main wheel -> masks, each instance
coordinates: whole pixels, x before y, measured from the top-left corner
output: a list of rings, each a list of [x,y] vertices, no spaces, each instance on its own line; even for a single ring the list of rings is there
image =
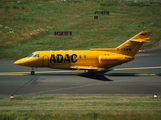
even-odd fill
[[[94,74],[94,70],[88,70],[88,75],[93,75]]]
[[[36,73],[33,71],[31,71],[31,75],[34,75]]]

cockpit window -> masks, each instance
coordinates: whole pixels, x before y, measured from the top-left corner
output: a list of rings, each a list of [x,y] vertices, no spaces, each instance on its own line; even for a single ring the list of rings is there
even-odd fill
[[[34,55],[32,54],[31,54],[27,57],[32,57]]]
[[[30,57],[39,57],[39,53],[38,55],[36,54],[31,54],[27,57],[29,58]]]
[[[36,57],[36,54],[34,54],[33,57]]]

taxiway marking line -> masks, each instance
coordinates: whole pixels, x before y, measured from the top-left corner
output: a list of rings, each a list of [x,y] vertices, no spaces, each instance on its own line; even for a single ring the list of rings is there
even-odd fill
[[[148,74],[135,74],[141,76],[146,76],[150,74]]]
[[[104,83],[108,84],[110,82],[105,82],[101,83],[98,83],[85,85],[82,85],[74,87],[63,88],[51,90],[45,91],[36,92],[30,93],[28,94],[40,94],[48,92],[53,92],[67,90],[72,89],[76,89],[86,87],[95,86],[103,84],[106,84]]]
[[[30,72],[1,72],[0,75],[26,75],[30,74]],[[34,73],[52,73],[65,72],[79,72],[81,70],[76,70],[74,71],[37,71]]]
[[[156,76],[158,74],[137,74],[135,75],[142,76]]]
[[[130,70],[143,69],[156,69],[161,68],[161,66],[156,66],[154,67],[144,67],[130,68],[117,68],[112,70]],[[26,75],[30,74],[30,72],[1,72],[0,75]],[[70,70],[72,71],[66,70],[68,71],[37,71],[34,73],[58,73],[61,72],[59,73],[64,72],[79,72],[83,70]],[[157,74],[143,74],[146,75],[153,75],[153,76]]]
[[[150,74],[148,75],[154,76],[157,74]]]
[[[128,70],[141,69],[152,69],[161,68],[161,66],[157,66],[155,67],[144,67],[132,68],[117,68],[113,70]]]

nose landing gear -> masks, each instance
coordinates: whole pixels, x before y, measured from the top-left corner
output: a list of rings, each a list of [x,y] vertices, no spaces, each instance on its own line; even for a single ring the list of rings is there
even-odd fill
[[[31,75],[35,75],[34,68],[32,67]]]

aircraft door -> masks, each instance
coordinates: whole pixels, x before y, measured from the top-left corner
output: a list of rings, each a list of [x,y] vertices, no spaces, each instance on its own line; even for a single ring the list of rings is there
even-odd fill
[[[46,54],[44,57],[43,55],[43,65],[44,67],[48,67],[49,65],[49,58]]]

